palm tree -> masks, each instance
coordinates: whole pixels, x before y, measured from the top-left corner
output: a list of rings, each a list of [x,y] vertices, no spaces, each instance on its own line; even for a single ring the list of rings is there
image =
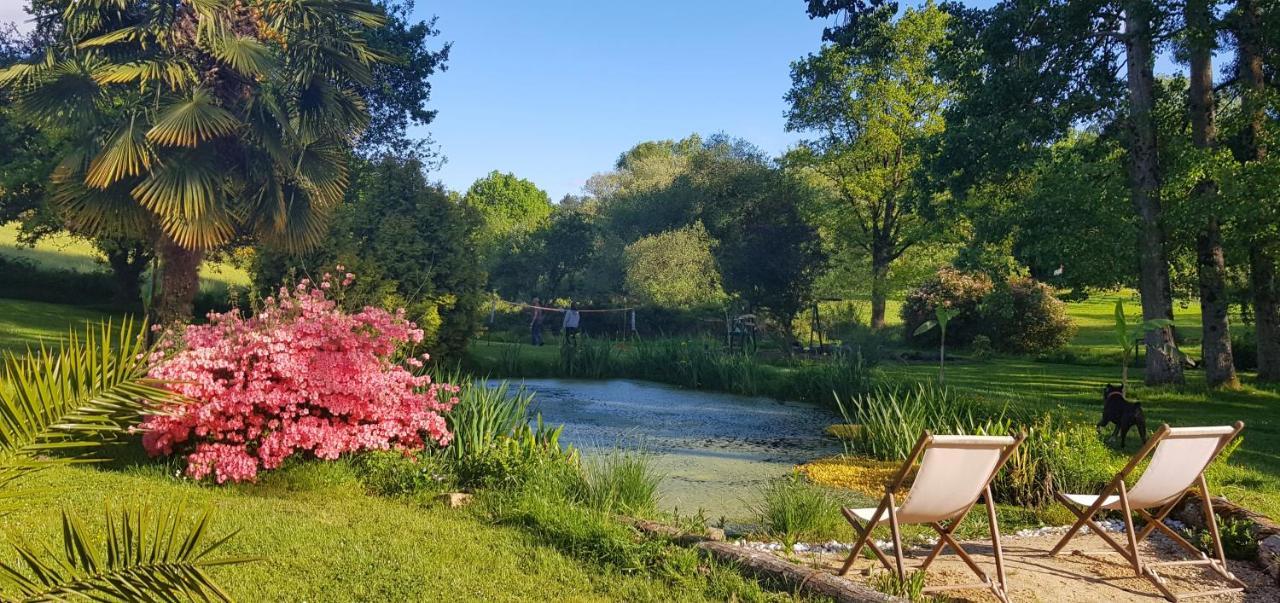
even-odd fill
[[[358,89],[372,86],[371,65],[389,59],[369,48],[365,35],[385,22],[383,11],[366,0],[81,0],[56,3],[55,40],[43,55],[0,71],[0,87],[9,92],[18,115],[68,141],[53,175],[51,201],[72,231],[92,236],[107,234],[154,235],[159,262],[159,292],[152,315],[161,322],[190,318],[203,253],[246,236],[289,249],[306,249],[323,238],[327,217],[346,192],[350,149],[370,119]]]
[[[10,507],[14,498],[31,496],[31,491],[14,492],[15,483],[54,466],[94,461],[92,450],[108,437],[124,432],[152,403],[173,401],[173,395],[145,376],[146,350],[142,331],[127,322],[113,334],[109,324],[88,329],[83,339],[72,332],[67,343],[55,352],[42,348],[22,356],[7,354],[0,369],[0,507]],[[21,563],[0,562],[0,601],[52,601],[56,600],[135,601],[231,600],[205,572],[210,567],[246,561],[212,555],[230,536],[207,543],[211,523],[207,512],[188,523],[180,509],[160,512],[125,510],[117,514],[108,510],[106,544],[97,547],[77,517],[64,512],[61,524],[64,545],[59,553],[20,542],[14,545]]]

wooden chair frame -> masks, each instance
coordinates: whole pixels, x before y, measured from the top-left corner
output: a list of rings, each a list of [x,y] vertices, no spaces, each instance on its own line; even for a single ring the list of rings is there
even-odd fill
[[[1056,492],[1055,497],[1079,518],[1051,551],[1050,555],[1058,555],[1073,537],[1086,525],[1114,550],[1094,551],[1089,553],[1119,554],[1131,565],[1136,575],[1150,580],[1166,599],[1175,602],[1190,598],[1242,592],[1247,586],[1229,571],[1215,518],[1208,486],[1202,469],[1196,480],[1196,491],[1202,499],[1206,525],[1212,538],[1216,557],[1210,557],[1165,524],[1164,520],[1183,499],[1185,494],[1151,513],[1146,509],[1131,509],[1125,480],[1145,458],[1152,454],[1160,442],[1170,435],[1170,426],[1164,423],[1139,450],[1128,463],[1099,494],[1095,502],[1083,510],[1061,492]],[[1181,594],[1175,594],[1165,579],[1156,572],[1157,567],[1206,565],[1233,587]],[[1160,562],[1144,562],[1138,550],[1139,544],[1157,530],[1198,558],[1193,560]],[[1128,547],[1118,542],[1094,521],[1095,514],[1102,510],[1108,497],[1118,495],[1125,526]],[[1222,438],[1212,457],[1216,459],[1223,449],[1238,436],[1245,425],[1238,421],[1233,425],[1234,431]],[[1136,528],[1134,518],[1135,513],[1146,523],[1140,531]]]
[[[871,519],[864,525],[849,508],[842,508],[843,513],[855,532],[856,538],[855,544],[839,572],[842,576],[848,573],[863,548],[869,548],[887,570],[894,572],[901,581],[906,577],[895,493],[902,487],[910,471],[933,441],[933,434],[927,429],[920,437],[898,472],[886,483],[885,494]],[[917,570],[925,571],[948,545],[981,581],[977,583],[928,587],[923,592],[933,592],[979,588],[988,589],[1002,602],[1008,603],[1007,582],[999,530],[990,485],[1012,454],[1026,438],[1025,431],[1013,435],[1015,441],[1005,448],[983,487],[981,495],[987,510],[996,574],[994,582],[990,577],[955,540],[953,532],[977,504],[977,498],[944,526],[939,521],[927,524],[939,534],[938,541]],[[887,512],[895,552],[893,562],[876,545],[870,534]]]

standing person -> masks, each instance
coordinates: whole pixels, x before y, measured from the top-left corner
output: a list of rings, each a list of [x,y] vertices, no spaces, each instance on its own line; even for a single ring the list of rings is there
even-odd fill
[[[543,346],[543,331],[544,313],[540,303],[540,298],[533,298],[531,307],[533,311],[531,323],[531,332],[532,346]]]
[[[576,342],[576,336],[579,330],[580,318],[580,314],[576,302],[571,304],[569,309],[565,311],[562,325],[564,333],[564,339],[566,343]]]

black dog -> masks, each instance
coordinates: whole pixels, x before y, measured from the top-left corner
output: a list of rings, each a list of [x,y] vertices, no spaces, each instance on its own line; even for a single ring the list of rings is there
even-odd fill
[[[1120,447],[1124,448],[1128,431],[1133,427],[1137,427],[1143,442],[1147,441],[1147,431],[1145,415],[1139,402],[1131,402],[1126,399],[1123,387],[1106,384],[1104,391],[1104,403],[1101,421],[1096,426],[1099,430],[1110,424],[1115,424],[1114,432],[1106,439],[1113,440],[1118,436]]]

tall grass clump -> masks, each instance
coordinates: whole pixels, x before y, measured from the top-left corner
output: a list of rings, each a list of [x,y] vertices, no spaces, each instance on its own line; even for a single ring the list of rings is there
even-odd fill
[[[560,349],[560,375],[564,377],[596,379],[614,376],[618,371],[618,359],[612,342],[606,339],[594,339],[581,335],[576,341],[562,345]]]
[[[502,440],[511,436],[529,421],[529,409],[534,395],[522,389],[512,392],[508,382],[503,381],[494,387],[488,387],[483,381],[475,380],[466,383],[458,394],[459,402],[445,417],[453,439],[446,449],[446,454],[454,459],[472,458],[483,455]]]
[[[657,507],[658,489],[662,477],[655,469],[651,456],[641,451],[628,451],[617,449],[608,454],[592,458],[583,464],[583,473],[579,498],[584,505],[595,510],[634,516],[651,515]]]
[[[870,369],[860,352],[835,354],[830,360],[815,362],[807,361],[796,366],[793,373],[780,397],[808,402],[837,409],[839,400],[851,400],[864,395],[871,391],[873,382]]]
[[[768,482],[761,490],[759,504],[752,509],[762,530],[770,536],[778,538],[789,549],[803,538],[821,538],[834,533],[839,529],[841,521],[836,501],[820,488],[808,483],[797,473]]]
[[[992,414],[984,406],[973,400],[960,397],[952,391],[927,384],[920,384],[913,388],[881,388],[844,402],[837,400],[837,407],[847,423],[861,425],[844,441],[846,453],[863,455],[882,460],[904,460],[923,431],[929,430],[936,434],[978,434],[1003,435],[1011,431],[1012,423],[1004,415],[1003,411]]]

